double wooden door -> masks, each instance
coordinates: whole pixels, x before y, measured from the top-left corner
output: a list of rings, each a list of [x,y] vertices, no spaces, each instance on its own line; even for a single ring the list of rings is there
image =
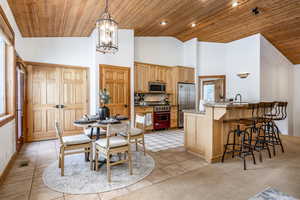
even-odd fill
[[[43,66],[42,64],[28,65],[28,81],[29,85],[28,90],[28,131],[27,140],[30,141],[42,140],[56,138],[56,134],[54,125],[55,121],[59,121],[64,135],[71,135],[79,133],[83,131],[77,127],[73,126],[74,120],[81,118],[81,116],[87,113],[88,105],[87,74],[87,69],[83,68],[78,68],[54,66]]]
[[[117,115],[121,115],[125,116],[130,117],[130,68],[126,67],[122,67],[105,65],[100,65],[100,89],[107,89],[109,93],[111,98],[109,103],[107,106],[109,107],[111,116]]]

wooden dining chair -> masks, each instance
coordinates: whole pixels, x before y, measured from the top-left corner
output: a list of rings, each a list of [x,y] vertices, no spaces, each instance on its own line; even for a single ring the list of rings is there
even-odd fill
[[[132,167],[131,152],[129,140],[128,140],[122,136],[116,136],[116,134],[123,132],[127,133],[128,135],[129,128],[129,124],[127,123],[124,123],[120,124],[111,124],[107,125],[106,138],[102,138],[96,141],[95,144],[95,151],[96,169],[98,172],[98,160],[101,152],[105,157],[107,166],[107,176],[108,182],[111,182],[111,166],[112,166],[128,162],[130,175],[132,175]],[[122,153],[128,156],[124,156],[124,159],[120,158],[118,161],[111,163],[111,159],[110,159],[112,155],[116,155],[122,154]]]
[[[138,145],[141,144],[143,148],[144,155],[146,155],[145,141],[144,136],[146,124],[146,115],[138,115],[138,114],[136,115],[135,126],[130,128],[129,133],[130,138],[129,141],[130,143],[135,144],[136,148],[136,151],[138,151]],[[129,137],[128,136],[127,134],[123,132],[119,134],[125,137]]]
[[[56,133],[57,133],[60,142],[59,161],[59,168],[61,168],[61,176],[64,176],[64,159],[66,155],[69,155],[83,153],[88,153],[91,157],[92,153],[92,148],[93,148],[92,144],[92,140],[87,136],[83,134],[71,136],[62,136],[62,132],[60,127],[59,122],[55,122]],[[93,162],[91,162],[91,171],[93,168]]]

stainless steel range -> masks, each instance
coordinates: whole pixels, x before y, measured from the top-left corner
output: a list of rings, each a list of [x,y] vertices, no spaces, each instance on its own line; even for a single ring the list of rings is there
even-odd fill
[[[170,107],[169,105],[166,105],[162,106],[154,106],[153,121],[154,130],[166,129],[170,128]]]

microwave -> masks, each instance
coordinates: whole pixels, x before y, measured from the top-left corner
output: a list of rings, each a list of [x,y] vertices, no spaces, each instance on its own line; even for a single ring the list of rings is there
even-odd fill
[[[152,93],[165,93],[166,91],[166,85],[165,83],[155,82],[149,82],[149,92]]]

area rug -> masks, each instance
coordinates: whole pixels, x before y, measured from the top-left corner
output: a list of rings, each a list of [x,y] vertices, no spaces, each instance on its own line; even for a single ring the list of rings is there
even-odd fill
[[[299,200],[286,194],[281,192],[276,189],[269,187],[271,188],[268,188],[262,192],[259,193],[253,197],[252,197],[248,200]]]
[[[60,176],[60,170],[58,167],[58,162],[55,162],[46,168],[43,174],[43,180],[45,184],[50,188],[56,191],[69,194],[83,194],[104,192],[122,188],[128,186],[137,182],[141,180],[150,174],[155,167],[155,163],[152,157],[148,155],[144,156],[144,154],[139,152],[132,152],[133,166],[133,175],[129,175],[128,164],[124,164],[112,166],[111,171],[112,175],[112,179],[111,183],[108,183],[106,173],[106,165],[104,165],[97,171],[91,171],[89,162],[85,162],[83,155],[73,155],[65,157],[65,176]]]
[[[183,129],[178,129],[176,130],[158,131],[153,133],[145,134],[145,138],[146,150],[154,152],[156,152],[173,148],[182,147],[184,144],[184,133]]]

